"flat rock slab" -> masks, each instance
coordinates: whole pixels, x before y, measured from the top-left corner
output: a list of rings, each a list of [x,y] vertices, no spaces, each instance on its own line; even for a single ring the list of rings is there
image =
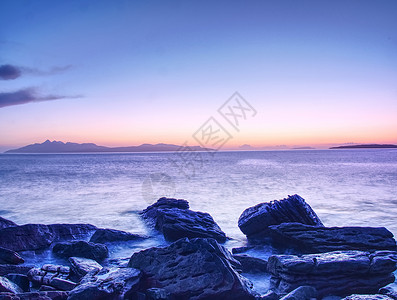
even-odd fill
[[[15,251],[37,250],[49,247],[52,242],[59,240],[70,240],[80,238],[88,235],[97,229],[95,226],[88,224],[55,224],[51,225],[35,224],[28,224],[26,225],[9,227],[0,229],[0,246]]]
[[[226,236],[225,234],[208,213],[199,212],[188,210],[189,206],[187,201],[182,199],[160,198],[156,203],[150,206],[142,212],[142,216],[159,231],[162,232],[165,238],[170,241],[175,241],[181,238],[196,238],[200,237],[205,238],[213,238],[222,243],[226,241]]]
[[[379,251],[372,253],[360,251],[336,251],[326,253],[302,255],[303,256],[289,255],[279,255],[271,256],[268,261],[268,270],[272,274],[271,283],[276,292],[280,294],[288,293],[300,286],[309,285],[317,289],[319,296],[333,295],[344,296],[356,293],[377,293],[380,288],[395,281],[393,273],[396,269],[397,253],[393,251]]]
[[[396,243],[392,233],[383,227],[378,228],[370,227],[319,227],[295,223],[283,223],[285,224],[270,226],[269,228],[271,237],[275,243],[287,247],[293,247],[304,253],[317,253],[341,250],[360,250],[365,251],[388,250],[392,251],[397,250]]]
[[[256,296],[249,281],[237,273],[234,267],[240,268],[239,264],[224,247],[217,243],[215,239],[197,238],[189,240],[185,238],[177,241],[165,248],[152,248],[133,254],[131,258],[128,266],[139,269],[143,272],[143,277],[142,288],[146,290],[150,288],[161,288],[165,290],[170,294],[172,299],[187,300],[209,299],[230,300],[253,300]]]
[[[310,205],[306,203],[304,199],[297,194],[281,200],[276,200],[256,205],[245,210],[239,218],[238,223],[239,228],[248,238],[267,237],[268,235],[268,226],[275,225],[288,222],[296,222],[309,225],[319,226],[323,226],[323,225],[319,218],[310,206]]]
[[[86,258],[78,257],[71,257],[70,256],[69,261],[71,265],[71,272],[79,278],[79,279],[86,275],[87,273],[95,271],[100,271],[102,268],[102,266],[94,260]]]

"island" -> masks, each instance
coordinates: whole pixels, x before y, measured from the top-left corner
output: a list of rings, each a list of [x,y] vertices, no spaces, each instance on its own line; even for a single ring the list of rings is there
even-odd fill
[[[397,145],[389,144],[361,144],[359,145],[348,145],[332,147],[329,149],[365,149],[382,148],[397,148]]]

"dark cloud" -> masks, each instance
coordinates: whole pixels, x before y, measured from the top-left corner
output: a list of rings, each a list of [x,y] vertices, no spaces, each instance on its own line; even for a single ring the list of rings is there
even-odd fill
[[[0,68],[0,79],[5,80],[10,80],[15,79],[21,76],[22,73],[20,68],[17,67],[12,65],[1,65]]]
[[[10,80],[15,79],[21,76],[26,74],[31,75],[44,76],[51,75],[55,75],[64,72],[68,70],[73,67],[71,65],[54,67],[47,70],[43,70],[35,68],[21,67],[20,67],[13,65],[5,64],[7,65],[0,65],[0,80]]]
[[[25,88],[27,89],[22,89],[15,92],[4,93],[0,93],[0,108],[15,105],[24,104],[32,102],[36,102],[56,100],[60,99],[71,98],[78,98],[82,96],[71,96],[49,95],[40,95],[35,88]]]

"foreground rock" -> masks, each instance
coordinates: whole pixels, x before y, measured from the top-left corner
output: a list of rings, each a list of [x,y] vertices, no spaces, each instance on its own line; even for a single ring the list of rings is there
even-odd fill
[[[160,198],[156,203],[150,206],[142,212],[142,216],[158,230],[163,233],[164,236],[167,240],[174,241],[184,237],[191,238],[195,238],[199,237],[206,238],[213,238],[222,243],[226,241],[226,235],[215,222],[211,216],[207,213],[192,211],[188,209],[189,205],[187,201],[182,199]]]
[[[17,293],[22,293],[23,291],[18,285],[11,281],[7,278],[3,277],[0,276],[0,292]]]
[[[37,250],[49,247],[54,241],[63,240],[71,240],[85,237],[97,229],[95,226],[88,224],[55,224],[51,225],[35,224],[26,224],[28,225],[16,226],[0,229],[0,247],[4,247],[11,250],[16,251]]]
[[[8,264],[4,265],[0,264],[0,276],[3,276],[12,273],[17,274],[21,274],[26,275],[30,269],[31,269],[35,266],[31,265],[12,265]]]
[[[94,271],[99,272],[102,268],[103,267],[94,260],[86,258],[78,257],[71,257],[70,256],[69,261],[71,265],[71,271],[74,276],[77,277],[78,280],[85,276],[86,274]]]
[[[312,254],[299,256],[291,255],[278,255],[270,257],[268,263],[268,270],[272,274],[271,283],[276,292],[280,294],[288,293],[300,286],[309,285],[317,289],[320,297],[331,295],[344,296],[356,293],[364,293],[373,294],[377,293],[380,288],[395,281],[393,273],[396,269],[397,253],[393,251],[378,251],[373,253],[358,251],[336,251],[319,254]]]
[[[98,229],[93,235],[90,240],[90,242],[97,243],[119,242],[120,241],[141,240],[145,238],[139,235],[134,234],[123,231],[111,229]]]
[[[1,247],[0,248],[0,264],[15,264],[15,265],[24,263],[24,259],[17,253],[14,251]]]
[[[238,223],[240,230],[249,238],[264,237],[268,237],[268,227],[272,225],[277,225],[283,223],[296,222],[309,225],[320,226],[324,226],[316,214],[300,195],[293,195],[281,200],[275,200],[270,202],[262,203],[247,209],[240,216]]]
[[[310,286],[301,286],[299,287],[280,299],[281,300],[307,300],[316,299],[317,297],[317,290],[314,288]]]
[[[88,299],[92,300],[101,299],[138,299],[136,296],[141,280],[141,271],[131,268],[121,268],[119,269],[102,269],[99,273],[90,275],[91,273],[84,278],[84,282],[70,292],[68,300],[75,300]]]
[[[392,233],[385,228],[361,227],[319,227],[295,223],[283,223],[285,224],[270,226],[269,228],[271,237],[275,243],[287,247],[293,247],[304,253],[312,253],[327,252],[341,250],[360,250],[364,251],[391,250],[393,251],[397,249],[395,240]]]
[[[18,226],[17,224],[7,219],[0,217],[0,229],[11,227]]]
[[[196,238],[190,240],[186,238],[177,241],[165,248],[151,248],[134,254],[131,258],[128,266],[139,269],[143,272],[142,289],[157,288],[161,288],[167,292],[170,296],[180,300],[189,299],[193,300],[202,299],[237,300],[256,299],[251,285],[248,280],[241,276],[235,271],[234,267],[240,268],[239,264],[224,247],[220,245],[213,239]]]
[[[362,294],[355,294],[344,298],[341,300],[393,300],[393,298],[391,298],[385,295],[377,294],[364,295]]]
[[[76,285],[76,283],[70,280],[70,271],[69,267],[64,266],[47,264],[42,266],[41,268],[34,268],[29,271],[27,276],[30,281],[37,286],[43,285],[52,287],[57,290],[68,291],[73,289]]]
[[[109,256],[108,248],[104,244],[99,244],[83,241],[72,241],[70,242],[62,242],[55,245],[52,250],[54,254],[60,257],[64,257],[68,258],[72,256],[92,259],[97,261],[101,261]]]
[[[8,293],[9,294],[2,293],[3,298],[0,298],[0,299],[11,300],[52,300],[50,299],[57,300],[66,300],[68,297],[68,293],[63,291],[45,291],[41,292],[36,292],[20,293],[16,294]]]
[[[250,256],[246,254],[240,254],[236,255],[233,255],[233,258],[240,262],[241,266],[241,271],[245,273],[266,273],[267,271],[267,261],[266,261],[262,259]]]

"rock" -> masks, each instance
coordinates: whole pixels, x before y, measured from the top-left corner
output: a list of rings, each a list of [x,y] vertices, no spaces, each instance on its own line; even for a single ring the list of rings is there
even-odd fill
[[[69,261],[71,264],[71,269],[72,273],[76,275],[78,279],[82,278],[83,277],[88,273],[94,271],[100,271],[103,267],[94,260],[86,258],[76,257],[71,257],[70,256]]]
[[[5,292],[18,294],[16,293],[22,293],[23,291],[17,284],[11,281],[5,277],[1,277],[0,275],[0,292]]]
[[[330,295],[344,296],[356,293],[376,293],[382,287],[394,281],[394,277],[393,273],[396,269],[397,253],[390,251],[378,251],[373,253],[358,251],[336,251],[326,253],[302,255],[303,256],[289,255],[275,255],[270,257],[268,261],[268,271],[272,274],[271,283],[272,287],[277,293],[282,294],[288,293],[300,286],[309,284],[318,290],[319,297]]]
[[[258,298],[258,300],[278,300],[280,299],[279,295],[274,292],[275,291],[269,290],[266,294],[261,296],[261,297]]]
[[[97,243],[101,243],[116,242],[121,241],[140,240],[145,238],[145,237],[123,231],[111,229],[98,229],[91,238],[90,242]]]
[[[0,229],[16,226],[18,226],[18,225],[11,221],[7,219],[0,217]]]
[[[363,295],[365,294],[354,294],[352,295],[351,295],[342,299],[343,300],[391,300],[394,299],[387,296],[378,294]]]
[[[272,225],[276,225],[284,223],[296,222],[309,225],[320,226],[324,226],[316,214],[300,195],[293,195],[281,200],[275,200],[270,202],[262,203],[247,209],[240,215],[238,222],[239,229],[249,238],[266,237],[268,236],[268,227]]]
[[[73,289],[76,285],[76,283],[70,280],[70,271],[69,267],[58,265],[45,264],[40,268],[34,268],[29,271],[27,276],[29,280],[33,283],[38,286],[43,285],[54,287],[58,290],[62,290],[67,291]]]
[[[49,247],[52,242],[59,240],[69,240],[79,238],[87,235],[96,230],[95,226],[88,224],[55,224],[51,225],[35,224],[26,224],[28,225],[17,226],[0,229],[0,247],[5,247],[11,250],[16,251],[37,250]]]
[[[35,267],[32,265],[0,265],[0,276],[2,276],[6,275],[10,273],[14,273],[26,275],[29,271],[31,269]]]
[[[68,296],[68,293],[64,291],[43,291],[39,292],[35,292],[23,293],[18,294],[16,299],[21,300],[66,300]]]
[[[166,289],[156,288],[150,288],[146,290],[146,296],[147,300],[170,300],[170,293],[165,290]]]
[[[53,248],[53,253],[60,257],[80,257],[92,259],[100,261],[108,257],[108,249],[104,244],[99,244],[83,241],[73,241],[69,242],[65,242],[57,243]]]
[[[397,249],[395,240],[392,233],[383,227],[378,228],[370,227],[319,227],[295,223],[285,223],[279,225],[269,226],[270,234],[275,244],[295,248],[304,253],[312,253],[327,252],[341,250],[360,250],[364,251],[391,250],[393,251]]]
[[[150,206],[142,212],[142,216],[152,224],[154,224],[155,229],[159,230],[167,240],[174,241],[184,237],[191,238],[203,237],[204,238],[213,238],[222,243],[226,241],[226,235],[220,228],[208,213],[198,212],[192,211],[188,209],[188,202],[185,200],[178,199],[161,198],[154,204]]]
[[[0,300],[20,300],[20,298],[14,294],[12,293],[4,292],[0,292]]]
[[[195,300],[200,299],[227,299],[232,300],[237,299],[241,300],[250,299],[255,299],[256,294],[252,291],[252,284],[245,278],[240,275],[235,271],[234,267],[241,268],[240,265],[224,247],[217,243],[215,239],[197,238],[193,239],[183,238],[164,248],[152,248],[133,254],[131,258],[128,266],[140,269],[143,273],[142,289],[157,288],[161,288],[167,291],[171,297],[182,300],[187,299]]]
[[[24,292],[29,292],[30,290],[30,283],[28,277],[25,275],[19,274],[15,274],[9,273],[11,274],[7,274],[6,277],[7,278],[11,281],[18,285]]]
[[[384,288],[379,289],[379,294],[385,295],[389,297],[395,299],[393,300],[397,300],[397,291],[392,288],[393,287],[387,286],[386,287],[382,287]]]
[[[241,254],[237,255],[233,255],[233,258],[240,262],[242,269],[241,267],[242,272],[249,273],[267,273],[267,261],[264,260],[259,258],[254,257],[244,254]]]
[[[104,268],[96,275],[92,275],[91,278],[85,278],[85,282],[81,284],[70,292],[68,300],[73,300],[88,299],[92,300],[101,299],[135,299],[134,294],[138,289],[141,278],[141,273],[139,270],[131,268],[125,268],[111,269],[111,270]]]
[[[306,300],[317,299],[317,293],[316,289],[310,286],[300,286],[280,299],[281,300]]]
[[[0,247],[0,264],[15,264],[15,265],[24,263],[24,259],[17,253],[14,251],[10,250],[6,248]]]

